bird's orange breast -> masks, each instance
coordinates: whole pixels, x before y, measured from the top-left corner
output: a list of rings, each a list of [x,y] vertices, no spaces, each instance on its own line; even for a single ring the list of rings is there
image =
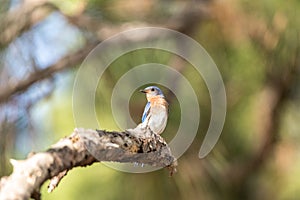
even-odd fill
[[[168,104],[166,100],[164,98],[157,96],[153,97],[152,96],[149,100],[151,104],[151,107],[159,106],[163,106],[167,108],[168,108]]]

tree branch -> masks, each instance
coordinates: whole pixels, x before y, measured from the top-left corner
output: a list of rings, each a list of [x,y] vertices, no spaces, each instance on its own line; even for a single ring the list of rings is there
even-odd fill
[[[181,10],[174,13],[172,17],[162,21],[161,19],[159,23],[147,22],[141,22],[137,21],[133,22],[129,22],[120,26],[119,24],[109,23],[100,20],[90,15],[83,12],[76,15],[68,16],[70,15],[64,14],[64,16],[69,20],[67,21],[80,29],[85,30],[89,32],[94,34],[99,40],[103,40],[108,38],[116,34],[126,30],[135,28],[154,27],[162,27],[178,31],[185,34],[190,35],[196,30],[199,24],[203,21],[211,18],[209,7],[208,8],[209,3],[197,4],[190,2],[185,5]]]
[[[51,12],[59,9],[52,4],[46,1],[40,1],[34,3],[30,2],[22,4],[12,12],[7,14],[0,19],[0,24],[4,29],[0,33],[0,46],[9,43],[22,32],[41,20]],[[36,71],[23,80],[11,83],[0,88],[0,103],[7,101],[11,96],[18,92],[24,91],[34,83],[47,78],[53,74],[68,67],[73,66],[84,59],[87,55],[97,44],[89,44],[80,50],[61,59],[57,63],[42,70]],[[157,26],[169,28],[185,33],[190,33],[199,21],[200,19],[208,17],[208,12],[206,7],[200,6],[191,6],[189,3],[184,10],[166,22],[167,26],[160,24],[154,25]],[[69,16],[63,13],[62,13],[70,22],[80,28],[86,29],[93,33],[96,33],[98,40],[101,41],[115,34],[128,29],[128,27],[120,26],[111,24],[107,24],[94,20],[90,16],[83,14],[75,16]],[[135,27],[135,28],[139,27],[152,26],[154,24],[136,24],[138,25],[131,24],[131,28]],[[38,12],[39,10],[43,11]]]
[[[37,153],[32,155],[25,160],[20,161],[10,160],[14,168],[13,172],[9,177],[5,177],[0,180],[0,199],[28,199],[35,196],[40,197],[39,192],[40,188],[45,181],[52,178],[49,187],[49,191],[52,191],[66,174],[68,170],[78,166],[85,166],[93,164],[95,162],[105,161],[140,163],[161,167],[169,167],[171,175],[176,169],[176,159],[173,157],[167,144],[161,136],[153,133],[149,130],[138,128],[127,130],[123,132],[111,132],[100,130],[75,129],[73,133],[68,137],[62,139],[45,152]]]
[[[46,1],[25,1],[21,5],[9,12],[1,15],[0,22],[0,27],[3,28],[0,32],[0,47],[6,46],[22,33],[30,28],[34,25],[48,16],[48,14],[57,9],[54,5]]]
[[[26,78],[24,79],[9,85],[6,85],[2,87],[0,87],[0,103],[2,103],[6,101],[13,95],[18,92],[26,90],[29,87],[34,83],[50,77],[53,74],[66,68],[71,67],[82,61],[98,43],[99,42],[94,42],[96,43],[92,43],[88,44],[84,47],[78,51],[72,54],[70,54],[60,59],[59,61],[52,65],[44,69],[35,71]]]
[[[259,110],[260,110],[258,119],[260,120],[257,124],[259,134],[258,135],[262,136],[261,140],[262,142],[247,162],[240,164],[235,165],[230,167],[230,169],[226,172],[226,176],[227,180],[231,180],[233,186],[238,189],[240,193],[243,193],[243,185],[247,183],[247,179],[251,178],[251,175],[256,172],[267,162],[274,150],[278,141],[280,127],[281,113],[289,96],[291,85],[295,84],[296,79],[299,75],[298,63],[290,63],[289,66],[285,66],[281,73],[276,74],[271,69],[267,77],[267,81],[260,95],[259,99],[261,99],[260,104]],[[297,51],[295,58],[300,54]]]

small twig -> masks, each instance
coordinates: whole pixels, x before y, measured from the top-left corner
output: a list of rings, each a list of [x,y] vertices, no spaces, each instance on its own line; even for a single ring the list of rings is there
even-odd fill
[[[65,170],[61,172],[56,176],[53,177],[53,179],[52,177],[48,186],[48,191],[49,193],[53,191],[58,185],[63,177],[66,175],[67,175],[68,170]]]

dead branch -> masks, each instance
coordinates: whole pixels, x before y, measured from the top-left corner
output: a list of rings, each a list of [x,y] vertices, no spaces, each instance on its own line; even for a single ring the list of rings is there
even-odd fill
[[[167,144],[162,137],[148,130],[137,128],[127,130],[123,132],[110,131],[99,130],[75,129],[73,133],[68,137],[62,139],[45,152],[37,153],[32,155],[25,160],[19,161],[15,160],[11,160],[14,169],[12,174],[8,177],[3,177],[0,181],[0,199],[27,199],[36,197],[40,199],[39,189],[46,180],[51,179],[49,186],[49,191],[52,191],[57,186],[59,182],[67,173],[67,171],[75,167],[91,165],[95,162],[110,161],[124,163],[142,163],[159,167],[169,167],[171,174],[176,170],[176,159],[173,157]]]

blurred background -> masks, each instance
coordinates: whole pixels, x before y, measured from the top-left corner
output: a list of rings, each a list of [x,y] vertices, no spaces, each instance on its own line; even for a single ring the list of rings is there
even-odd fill
[[[77,69],[93,47],[100,42],[124,30],[141,27],[152,26],[170,28],[188,35],[200,43],[207,51],[218,66],[223,78],[227,95],[227,113],[225,125],[220,139],[211,153],[204,160],[197,157],[210,120],[210,98],[202,78],[195,75],[195,69],[181,59],[177,59],[165,52],[154,53],[149,50],[133,52],[118,59],[105,71],[103,83],[99,83],[96,96],[97,115],[101,116],[107,130],[118,130],[111,113],[110,98],[114,85],[122,75],[136,65],[151,62],[156,62],[173,66],[191,82],[197,94],[201,111],[201,120],[198,133],[192,145],[178,161],[178,173],[170,178],[166,169],[144,174],[133,174],[116,171],[100,163],[84,168],[77,168],[70,171],[55,191],[49,195],[46,191],[47,182],[42,188],[42,199],[222,199],[298,199],[300,195],[300,128],[299,124],[300,118],[300,1],[296,0],[285,1],[273,0],[258,1],[240,0],[195,0],[191,1],[175,0],[64,0],[0,0],[0,177],[11,174],[13,168],[9,163],[10,158],[25,159],[28,153],[34,151],[43,151],[62,137],[69,135],[75,127],[72,111],[72,88]],[[168,142],[177,130],[180,117],[180,108],[177,98],[166,88],[162,87],[170,102],[170,116],[167,128],[163,136]],[[145,97],[136,91],[130,101],[130,111],[132,117],[138,124],[145,104]]]

